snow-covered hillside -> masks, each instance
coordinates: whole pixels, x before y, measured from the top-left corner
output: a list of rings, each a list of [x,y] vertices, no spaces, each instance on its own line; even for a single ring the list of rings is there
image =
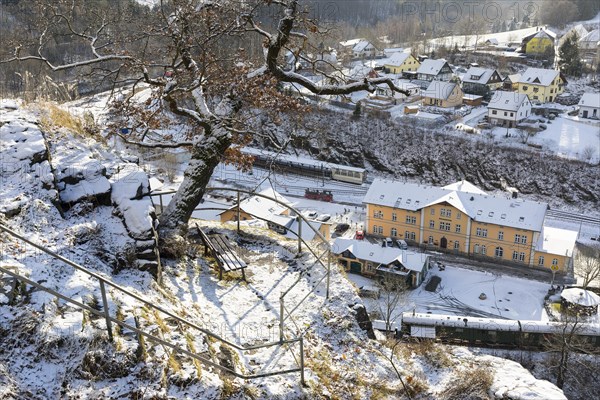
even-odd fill
[[[300,302],[324,272],[314,266],[314,257],[306,251],[300,258],[295,255],[295,244],[261,227],[245,224],[239,235],[233,226],[198,220],[202,226],[226,234],[248,263],[246,283],[233,276],[219,281],[211,261],[191,245],[182,260],[163,260],[163,284],[157,284],[143,262],[135,262],[147,254],[140,250],[154,215],[148,203],[130,204],[132,194],[147,189],[147,177],[136,168],[135,157],[114,155],[98,138],[67,130],[45,121],[47,108],[25,108],[13,101],[0,102],[0,144],[2,159],[0,198],[2,224],[148,301],[145,305],[109,285],[107,292],[109,309],[116,318],[203,355],[218,364],[229,363],[244,374],[295,365],[298,349],[280,347],[238,352],[159,313],[149,305],[156,305],[238,344],[255,344],[277,338],[279,295],[299,278],[299,284],[290,292],[289,309]],[[325,299],[325,290],[319,286],[295,312],[284,328],[288,334],[303,332],[307,385],[301,387],[297,373],[245,381],[190,359],[150,340],[140,340],[133,332],[113,327],[114,343],[108,341],[104,320],[26,284],[0,300],[0,397],[8,399],[87,398],[223,399],[228,398],[401,398],[404,391],[389,359],[392,350],[384,344],[369,338],[356,319],[364,308],[355,288],[337,268],[331,276],[330,299]],[[429,343],[397,345],[392,359],[414,399],[454,398],[464,392],[486,398],[541,399],[565,399],[561,391],[546,381],[538,380],[517,363]],[[0,265],[98,310],[100,298],[98,281],[2,232]],[[11,279],[2,275],[4,284]]]

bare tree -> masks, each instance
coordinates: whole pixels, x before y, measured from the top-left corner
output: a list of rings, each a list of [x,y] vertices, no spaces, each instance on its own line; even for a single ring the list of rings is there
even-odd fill
[[[577,251],[577,255],[575,259],[575,265],[574,267],[575,275],[583,279],[582,286],[584,290],[594,281],[600,277],[600,245],[586,245],[578,244]]]
[[[298,104],[282,93],[281,83],[291,83],[318,95],[342,95],[361,90],[374,91],[377,84],[386,84],[393,90],[408,94],[394,85],[390,78],[376,78],[350,83],[323,73],[327,78],[324,84],[318,84],[302,75],[284,68],[284,56],[288,51],[298,58],[307,57],[312,37],[328,33],[314,20],[310,19],[297,0],[164,0],[152,8],[125,21],[110,4],[106,9],[91,7],[83,0],[38,0],[31,11],[39,14],[34,32],[39,32],[34,41],[13,43],[12,54],[0,58],[2,63],[42,62],[53,72],[77,70],[99,80],[108,80],[115,84],[147,85],[153,89],[152,99],[143,107],[132,106],[131,95],[119,101],[116,108],[130,112],[122,116],[136,126],[133,137],[147,147],[188,147],[191,157],[179,189],[160,217],[159,233],[163,241],[177,238],[184,232],[191,214],[204,195],[206,187],[215,167],[226,157],[236,155],[236,149],[246,144],[255,133],[248,130],[247,115],[241,111],[254,107],[273,112],[298,109]],[[189,128],[187,140],[179,139],[168,143],[148,140],[147,132],[161,123],[166,123],[174,116],[180,117]],[[46,49],[63,37],[87,46],[85,52],[68,59],[50,56]],[[147,123],[146,118],[155,117],[154,123]],[[155,119],[159,113],[170,118]],[[81,14],[89,16],[81,23]]]
[[[534,136],[537,132],[534,128],[528,127],[523,127],[521,128],[517,128],[516,131],[521,143],[526,144],[527,144],[530,138]]]
[[[393,332],[393,326],[400,316],[400,306],[406,302],[407,294],[407,284],[401,277],[397,278],[386,274],[379,282],[378,286],[379,288],[378,310],[385,324],[385,328],[386,332]]]

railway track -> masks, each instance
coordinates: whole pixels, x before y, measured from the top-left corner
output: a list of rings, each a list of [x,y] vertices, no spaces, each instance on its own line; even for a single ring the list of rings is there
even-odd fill
[[[564,211],[558,210],[549,209],[546,214],[549,217],[562,220],[570,221],[587,223],[591,224],[600,225],[600,218],[593,217],[585,215]]]

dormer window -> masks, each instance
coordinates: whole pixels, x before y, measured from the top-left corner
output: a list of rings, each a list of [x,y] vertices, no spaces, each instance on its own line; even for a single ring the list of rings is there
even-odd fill
[[[520,217],[519,220],[519,222],[524,222],[524,217]]]

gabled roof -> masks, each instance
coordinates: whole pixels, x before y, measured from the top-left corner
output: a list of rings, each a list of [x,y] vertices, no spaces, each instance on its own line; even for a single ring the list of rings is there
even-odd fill
[[[378,244],[374,244],[364,240],[336,238],[332,246],[332,250],[335,255],[340,254],[347,250],[355,256],[356,258],[374,263],[377,267],[379,264],[388,265],[397,262],[409,270],[418,272],[422,271],[423,267],[429,256],[427,254],[411,252],[394,247],[383,247]]]
[[[459,191],[463,192],[484,195],[488,194],[473,184],[465,180],[461,180],[451,184],[444,186],[443,189],[454,191]]]
[[[521,74],[510,74],[512,75],[508,75],[505,79],[506,81],[507,79],[512,83],[516,83],[520,80],[521,76]]]
[[[595,29],[588,33],[580,39],[580,42],[596,42],[600,41],[600,29]]]
[[[547,29],[543,29],[539,31],[527,36],[523,38],[523,41],[528,41],[534,38],[548,38],[554,40],[556,37],[556,33],[553,32]]]
[[[528,96],[525,94],[513,92],[503,91],[496,91],[492,97],[489,103],[488,108],[497,109],[507,111],[516,111],[520,108],[523,103],[528,101]]]
[[[412,55],[410,53],[396,52],[394,53],[393,53],[385,63],[385,65],[400,66]]]
[[[359,52],[363,51],[369,46],[374,47],[369,41],[363,40],[362,40],[355,45],[352,50],[354,52]]]
[[[488,43],[489,41],[490,44],[497,45],[499,44],[498,40],[495,38],[490,38],[486,40],[485,43]]]
[[[353,39],[345,41],[339,42],[340,45],[344,47],[353,47],[360,42],[366,40],[363,38],[355,38],[357,39]]]
[[[584,93],[578,104],[579,106],[583,106],[595,108],[600,108],[600,93]]]
[[[549,86],[553,81],[559,74],[559,70],[554,70],[535,68],[528,68],[522,75],[518,83],[531,84],[538,84],[544,86]]]
[[[443,59],[425,59],[421,64],[417,71],[419,73],[430,75],[438,75],[443,67],[447,65],[447,61]]]
[[[394,208],[415,211],[434,204],[446,203],[450,204],[474,220],[480,222],[531,230],[541,232],[548,204],[517,199],[473,193],[467,191],[446,189],[441,187],[426,186],[417,184],[375,179],[362,202],[368,204],[380,205]],[[472,191],[469,185],[462,183],[465,187]]]
[[[487,84],[496,71],[495,69],[491,69],[476,67],[470,67],[466,72],[463,77],[463,82]]]
[[[432,81],[426,90],[422,92],[422,96],[425,97],[443,100],[447,100],[452,94],[457,85],[456,83],[439,81]]]
[[[261,219],[272,221],[275,216],[279,216],[288,208],[272,200],[258,196],[253,196],[240,202],[240,210],[246,213]],[[292,203],[272,188],[268,188],[258,193],[279,200],[288,205],[292,205]],[[228,210],[237,209],[237,204],[228,209]]]

